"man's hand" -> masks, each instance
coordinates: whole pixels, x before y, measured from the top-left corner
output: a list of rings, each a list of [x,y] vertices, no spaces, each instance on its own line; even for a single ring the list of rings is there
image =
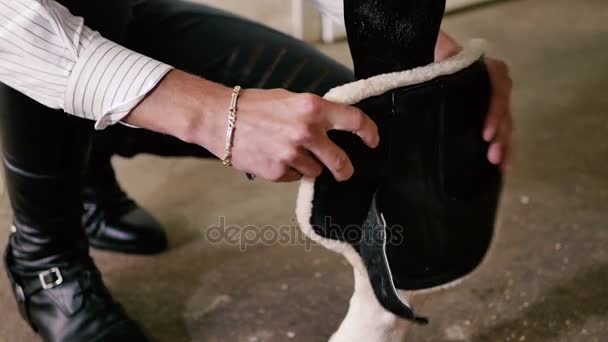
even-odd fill
[[[324,165],[331,171],[336,180],[341,181],[349,179],[355,172],[347,153],[330,140],[327,134],[328,130],[339,130],[351,132],[359,136],[365,144],[372,148],[379,144],[379,136],[376,124],[360,110],[354,107],[332,103],[312,94],[298,94],[283,90],[266,90],[251,89],[243,91],[239,101],[232,162],[235,167],[273,181],[291,181],[300,179],[302,175],[313,178],[320,176]]]
[[[504,173],[508,168],[512,152],[512,142],[513,120],[511,110],[511,101],[512,81],[507,64],[502,61],[492,58],[486,56],[485,63],[489,73],[492,86],[492,94],[489,111],[484,130],[483,135],[484,140],[491,143],[488,152],[488,160],[492,163],[501,166]]]
[[[280,182],[299,180],[302,176],[315,177],[320,175],[325,165],[338,181],[348,180],[354,173],[353,165],[345,151],[330,140],[327,134],[328,130],[339,130],[351,132],[361,138],[363,142],[371,148],[378,146],[380,140],[377,126],[370,118],[357,108],[333,103],[311,94],[298,94],[283,90],[244,89],[238,101],[236,127],[232,152],[232,164],[235,168],[268,180]],[[141,127],[175,136],[187,142],[199,145],[221,158],[225,151],[228,111],[232,90],[219,84],[195,77],[175,69],[163,79],[155,90],[130,113],[125,122]]]
[[[487,155],[488,160],[492,163],[501,166],[504,173],[507,170],[510,160],[512,152],[512,141],[513,121],[511,111],[511,100],[512,82],[508,66],[502,61],[489,57],[485,57],[485,63],[489,73],[492,87],[492,95],[489,111],[484,129],[482,133],[484,140],[491,143]],[[453,38],[443,31],[441,31],[438,37],[435,50],[435,60],[438,62],[455,55],[461,51],[462,47]]]

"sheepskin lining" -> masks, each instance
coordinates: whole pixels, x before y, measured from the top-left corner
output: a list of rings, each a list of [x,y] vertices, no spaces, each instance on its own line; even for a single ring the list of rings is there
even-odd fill
[[[460,53],[445,60],[409,70],[380,75],[343,85],[332,89],[323,98],[336,103],[352,105],[368,98],[380,95],[399,88],[424,83],[439,77],[456,73],[470,66],[482,57],[486,46],[485,40],[475,39],[470,41]],[[300,228],[306,236],[324,247],[344,256],[354,268],[366,276],[369,282],[367,270],[361,257],[349,243],[338,240],[329,239],[316,234],[310,222],[313,206],[315,179],[309,178],[303,178],[300,184],[296,206],[296,214]],[[416,293],[425,293],[456,286],[471,274],[436,287],[414,291]]]

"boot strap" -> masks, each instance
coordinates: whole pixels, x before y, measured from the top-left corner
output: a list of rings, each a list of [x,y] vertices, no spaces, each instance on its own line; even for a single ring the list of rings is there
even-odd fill
[[[386,309],[396,315],[409,320],[415,323],[424,325],[429,323],[428,318],[417,316],[409,303],[400,297],[393,280],[392,271],[389,264],[386,253],[387,234],[386,232],[387,226],[384,217],[377,206],[376,194],[374,194],[367,218],[362,228],[362,238],[359,247],[359,251],[368,271],[368,275],[375,295],[380,304]]]
[[[36,294],[36,293],[54,288],[74,278],[77,274],[81,273],[84,269],[79,267],[74,269],[66,270],[61,270],[58,266],[39,273],[35,276],[20,278],[22,285],[16,284],[16,288],[20,286],[25,297],[29,297]]]
[[[78,268],[68,271],[62,271],[57,266],[48,270],[40,272],[37,276],[29,276],[21,277],[18,282],[7,263],[7,273],[12,284],[19,311],[21,315],[36,332],[37,328],[31,320],[28,308],[28,302],[30,297],[42,291],[54,288],[75,277],[79,273],[83,271],[83,268]]]

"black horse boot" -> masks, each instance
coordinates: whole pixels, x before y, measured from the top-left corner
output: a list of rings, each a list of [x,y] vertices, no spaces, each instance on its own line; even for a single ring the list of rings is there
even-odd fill
[[[421,290],[447,286],[469,274],[479,266],[490,245],[501,186],[501,176],[498,168],[487,160],[488,143],[483,140],[482,131],[489,105],[490,81],[482,59],[483,50],[479,42],[472,43],[457,55],[433,64],[435,46],[445,5],[443,1],[345,0],[345,12],[348,38],[358,81],[332,90],[324,97],[329,100],[358,106],[377,123],[381,139],[380,146],[373,150],[367,148],[354,135],[343,132],[330,132],[331,138],[349,154],[356,171],[351,180],[342,183],[336,182],[327,169],[316,180],[303,180],[298,199],[297,216],[304,232],[327,247],[345,255],[357,270],[368,276],[375,296],[384,309],[406,319],[425,324],[427,319],[415,316],[412,306],[399,297],[398,290]]]
[[[89,143],[87,135],[91,128],[80,120],[41,106],[30,99],[4,86],[0,86],[1,120],[6,183],[11,204],[14,211],[14,223],[4,259],[5,265],[21,315],[45,341],[59,342],[74,341],[147,341],[145,335],[135,322],[129,318],[120,305],[114,301],[103,282],[101,274],[89,256],[88,243],[81,224],[82,206],[81,195],[82,169]]]

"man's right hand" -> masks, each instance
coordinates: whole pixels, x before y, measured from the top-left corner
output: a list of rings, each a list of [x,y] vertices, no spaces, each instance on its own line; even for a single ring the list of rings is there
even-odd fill
[[[371,119],[357,108],[330,102],[311,94],[299,94],[280,89],[270,90],[244,89],[239,98],[232,156],[232,164],[235,168],[274,182],[296,181],[303,176],[313,178],[320,175],[325,165],[339,182],[347,180],[354,174],[353,165],[346,153],[329,139],[327,132],[331,130],[342,130],[358,135],[367,146],[374,149],[379,143],[378,128]],[[169,73],[151,93],[125,119],[126,123],[175,136],[187,142],[200,145],[221,158],[225,152],[228,110],[232,89],[176,70]]]

